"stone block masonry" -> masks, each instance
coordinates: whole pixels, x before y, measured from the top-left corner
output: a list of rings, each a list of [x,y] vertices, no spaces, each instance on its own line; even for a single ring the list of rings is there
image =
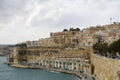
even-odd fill
[[[96,77],[96,80],[120,80],[120,60],[116,59],[112,59],[101,56],[95,54],[91,54],[91,58],[92,68],[91,66],[92,70],[92,74]]]

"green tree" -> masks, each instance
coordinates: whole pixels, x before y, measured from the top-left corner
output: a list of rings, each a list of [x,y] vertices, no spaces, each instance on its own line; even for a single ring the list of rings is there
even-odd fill
[[[95,52],[102,55],[106,55],[108,51],[108,44],[106,43],[98,43],[97,41],[97,43],[93,45],[93,48]]]
[[[110,56],[111,55],[113,57],[117,56],[116,55],[116,53],[120,54],[120,39],[116,40],[118,41],[115,41],[109,45],[107,44],[109,43],[100,43],[98,42],[93,45],[93,49],[96,53],[106,56],[108,52]]]
[[[16,44],[15,47],[18,47],[23,48],[27,47],[26,43],[22,43],[20,44]]]
[[[74,31],[74,28],[70,28],[69,31]]]
[[[68,29],[63,29],[63,33],[64,32],[68,31]]]
[[[80,29],[78,28],[76,28],[76,31],[80,31]]]
[[[114,55],[112,56],[116,55],[116,53],[119,53],[120,55],[120,39],[118,39],[118,40],[113,42],[113,43],[110,44],[108,52],[112,55]]]

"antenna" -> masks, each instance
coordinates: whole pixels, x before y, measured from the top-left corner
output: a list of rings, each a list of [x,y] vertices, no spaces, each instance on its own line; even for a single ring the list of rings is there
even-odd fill
[[[112,18],[110,16],[110,24],[112,24]]]

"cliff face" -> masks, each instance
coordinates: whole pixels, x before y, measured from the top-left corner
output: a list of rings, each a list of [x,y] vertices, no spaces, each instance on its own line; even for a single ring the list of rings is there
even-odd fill
[[[96,79],[97,80],[120,80],[120,60],[116,59],[112,59],[101,56],[94,54],[92,54],[91,57],[92,69],[92,73],[95,75]]]

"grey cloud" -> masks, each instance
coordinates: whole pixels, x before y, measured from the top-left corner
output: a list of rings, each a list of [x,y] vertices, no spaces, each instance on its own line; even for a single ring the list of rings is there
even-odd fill
[[[9,35],[3,38],[5,39],[10,39],[9,36],[15,36],[15,38],[21,39],[23,40],[33,38],[33,37],[30,37],[32,35],[35,33],[38,33],[35,35],[40,35],[40,37],[45,31],[47,35],[49,32],[59,30],[65,28],[74,27],[78,27],[83,28],[87,26],[103,24],[108,24],[109,22],[109,18],[111,17],[117,20],[118,22],[120,19],[119,17],[118,17],[120,13],[119,9],[120,7],[120,0],[0,0],[0,35],[2,30]],[[20,38],[24,35],[25,38]],[[21,37],[17,37],[18,34]],[[15,40],[17,43],[17,39]],[[12,42],[12,41],[13,40],[9,41]],[[0,41],[3,42],[5,41]],[[20,30],[22,31],[19,31]],[[17,34],[14,34],[15,33]]]
[[[24,7],[26,3],[25,1],[27,0],[1,0],[0,5],[0,23],[2,23],[9,24],[16,14],[16,17],[18,14],[18,17],[21,13],[22,14]]]
[[[0,9],[2,11],[1,15],[2,13],[2,16],[6,16],[13,15],[18,13],[22,10],[23,10],[26,3],[25,1],[27,0],[8,0],[10,1],[6,0],[2,0],[2,3],[1,1],[0,6],[1,4]]]

